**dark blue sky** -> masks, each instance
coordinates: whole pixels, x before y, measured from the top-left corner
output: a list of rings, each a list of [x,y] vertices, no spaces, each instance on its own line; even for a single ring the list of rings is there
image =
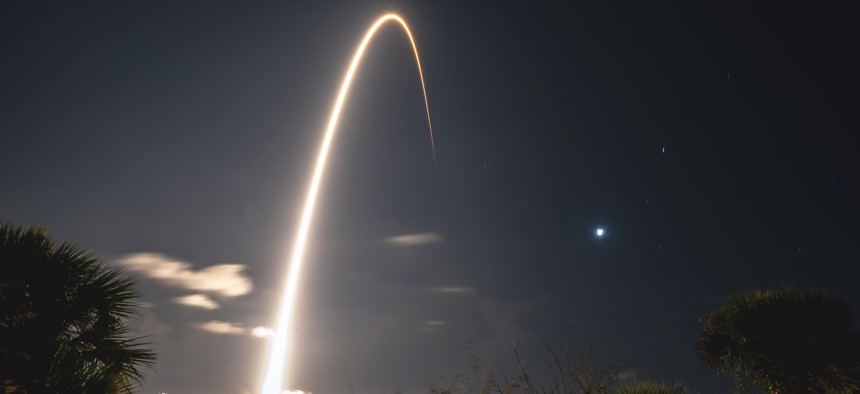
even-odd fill
[[[566,332],[574,347],[592,344],[597,360],[654,379],[677,380],[704,392],[724,392],[726,381],[700,365],[693,347],[701,316],[737,290],[791,285],[832,291],[858,307],[858,144],[860,89],[856,12],[847,4],[784,3],[774,7],[743,2],[636,2],[578,1],[561,4],[426,2],[108,2],[84,4],[12,1],[0,5],[0,169],[0,219],[46,226],[57,238],[78,243],[108,261],[127,262],[137,253],[150,253],[147,267],[136,272],[146,303],[138,331],[153,338],[161,359],[144,392],[197,393],[254,391],[266,341],[247,335],[252,327],[272,325],[286,256],[311,163],[340,78],[362,33],[381,12],[398,11],[411,23],[422,56],[437,144],[438,168],[434,170],[418,77],[406,38],[393,25],[380,32],[358,74],[338,134],[313,233],[298,321],[293,387],[318,392],[413,392],[437,377],[463,371],[466,341],[489,368],[514,369],[511,341],[521,340],[535,365],[545,358],[541,342],[561,343]],[[218,273],[253,282],[252,289],[238,296],[222,288],[201,288]],[[434,234],[425,245],[404,245],[389,238],[406,234]],[[177,302],[176,298],[200,293],[217,306],[207,309]],[[159,277],[151,269],[173,261],[171,275]],[[599,225],[607,230],[600,240],[593,235]],[[242,264],[241,274],[223,264]]]

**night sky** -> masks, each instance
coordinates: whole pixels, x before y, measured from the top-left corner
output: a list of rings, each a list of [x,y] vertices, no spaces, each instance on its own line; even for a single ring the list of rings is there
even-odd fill
[[[267,344],[252,329],[273,326],[292,235],[319,140],[344,70],[365,29],[383,12],[398,11],[411,25],[422,57],[439,160],[434,168],[417,70],[406,37],[392,24],[379,33],[358,73],[338,131],[311,238],[296,323],[291,388],[323,393],[416,393],[440,377],[467,371],[466,352],[474,352],[487,370],[517,372],[511,343],[518,340],[529,364],[541,369],[547,356],[542,344],[592,346],[597,361],[651,379],[677,381],[704,392],[725,392],[729,383],[699,362],[694,345],[700,317],[739,290],[785,286],[829,290],[859,308],[858,265],[860,86],[859,24],[849,2],[785,2],[775,6],[748,2],[570,1],[563,4],[427,2],[244,2],[208,1],[39,2],[12,0],[0,4],[0,220],[46,227],[58,239],[74,242],[135,275],[144,303],[135,332],[148,336],[160,358],[144,386],[143,393],[243,393],[257,390]]]

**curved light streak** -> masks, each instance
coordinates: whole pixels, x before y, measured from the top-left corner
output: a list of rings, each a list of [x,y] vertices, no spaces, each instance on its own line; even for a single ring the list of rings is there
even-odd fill
[[[289,269],[275,333],[271,340],[264,374],[259,394],[281,394],[287,377],[289,356],[292,343],[290,334],[296,297],[309,230],[311,226],[320,184],[323,177],[329,151],[336,129],[344,102],[349,91],[353,77],[362,59],[366,48],[379,27],[387,22],[397,22],[404,30],[412,46],[417,65],[422,88],[435,166],[436,158],[428,101],[421,64],[416,44],[406,22],[397,14],[386,14],[377,19],[366,33],[354,55],[344,78],[338,95],[333,107],[313,171],[292,251]]]

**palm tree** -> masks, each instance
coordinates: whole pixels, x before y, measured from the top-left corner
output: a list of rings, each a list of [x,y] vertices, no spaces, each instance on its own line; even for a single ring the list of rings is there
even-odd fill
[[[860,390],[860,334],[854,327],[854,316],[851,306],[834,296],[818,291],[802,295],[790,287],[778,290],[745,292],[729,298],[721,307],[709,313],[700,320],[703,326],[697,341],[699,354],[704,363],[722,373],[735,375],[739,382],[746,381],[770,393],[850,393]]]
[[[128,323],[135,315],[137,306],[133,300],[138,297],[133,283],[122,275],[118,269],[104,266],[86,252],[67,242],[56,246],[44,229],[15,227],[0,222],[0,387],[4,393],[129,393],[144,379],[143,368],[154,364],[155,354],[146,348],[139,338],[130,338]]]

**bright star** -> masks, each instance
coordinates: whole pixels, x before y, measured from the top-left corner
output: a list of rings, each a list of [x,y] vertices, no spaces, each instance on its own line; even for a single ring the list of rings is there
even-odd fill
[[[596,236],[601,237],[604,235],[604,229],[602,228],[597,228],[595,234],[596,232]]]

